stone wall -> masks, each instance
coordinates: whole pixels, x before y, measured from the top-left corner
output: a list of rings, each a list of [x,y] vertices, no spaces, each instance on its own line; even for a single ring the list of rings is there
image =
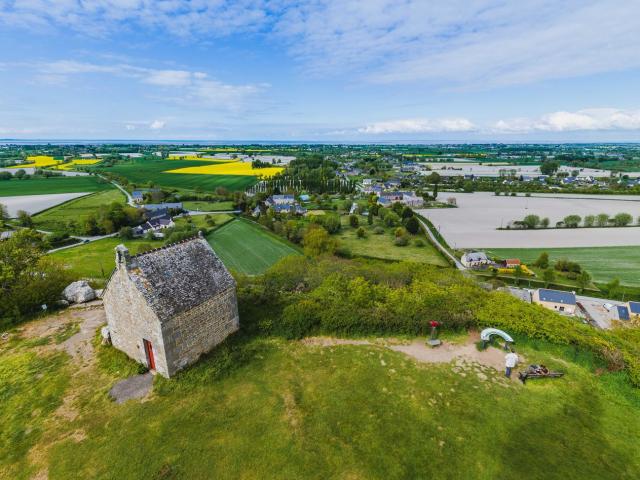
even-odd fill
[[[147,357],[143,343],[143,339],[150,341],[154,352],[156,371],[166,376],[169,376],[169,369],[167,365],[163,337],[158,319],[142,295],[130,280],[124,265],[119,265],[111,278],[103,296],[104,306],[113,346],[127,354],[131,358],[143,364],[148,365]]]
[[[234,286],[209,299],[203,303],[163,323],[162,328],[169,376],[198,360],[201,355],[208,352],[239,328],[239,318],[236,293]]]

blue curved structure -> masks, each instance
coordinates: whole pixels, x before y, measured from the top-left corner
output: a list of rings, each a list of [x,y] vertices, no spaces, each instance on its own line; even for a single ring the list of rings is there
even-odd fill
[[[512,337],[505,332],[501,330],[493,328],[487,328],[481,331],[480,337],[483,343],[483,347],[486,347],[486,344],[490,342],[492,336],[498,336],[502,338],[505,342],[505,349],[508,349],[508,345],[515,343]]]

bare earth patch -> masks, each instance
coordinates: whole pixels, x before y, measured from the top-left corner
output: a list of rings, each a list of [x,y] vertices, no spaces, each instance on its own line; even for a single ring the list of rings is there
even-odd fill
[[[479,338],[477,333],[472,333],[465,343],[452,343],[445,341],[439,347],[433,348],[425,343],[424,339],[417,338],[408,343],[401,343],[394,339],[388,342],[379,340],[373,341],[367,340],[345,339],[326,337],[312,337],[306,338],[301,341],[305,345],[326,347],[344,345],[364,345],[379,346],[403,353],[422,363],[448,363],[455,362],[455,370],[463,376],[469,373],[464,371],[467,364],[478,364],[500,371],[504,370],[504,359],[505,353],[500,349],[490,347],[482,351],[478,350],[475,343]],[[486,375],[479,370],[478,376],[482,381]]]

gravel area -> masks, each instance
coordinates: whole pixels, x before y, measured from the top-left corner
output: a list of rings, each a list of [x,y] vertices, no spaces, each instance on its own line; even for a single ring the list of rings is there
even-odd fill
[[[0,202],[7,207],[10,216],[16,216],[18,210],[24,210],[31,214],[47,209],[64,202],[83,196],[87,195],[91,192],[80,192],[78,193],[48,194],[0,197]]]
[[[501,226],[506,226],[510,221],[523,219],[526,215],[533,214],[550,219],[552,225],[571,214],[576,214],[582,217],[589,214],[609,213],[611,216],[624,211],[634,216],[634,221],[640,216],[640,197],[619,195],[613,196],[547,194],[535,194],[529,198],[522,195],[515,197],[496,196],[491,192],[479,192],[470,194],[441,192],[438,198],[443,199],[455,196],[458,208],[452,209],[423,209],[417,211],[429,219],[453,248],[537,248],[570,247],[621,246],[640,245],[640,227],[571,229],[523,230],[496,230]]]

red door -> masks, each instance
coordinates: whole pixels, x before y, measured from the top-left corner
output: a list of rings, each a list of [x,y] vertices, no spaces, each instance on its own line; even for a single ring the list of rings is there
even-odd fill
[[[155,370],[155,362],[152,344],[148,340],[144,339],[143,341],[144,347],[146,353],[148,365],[149,370]]]

